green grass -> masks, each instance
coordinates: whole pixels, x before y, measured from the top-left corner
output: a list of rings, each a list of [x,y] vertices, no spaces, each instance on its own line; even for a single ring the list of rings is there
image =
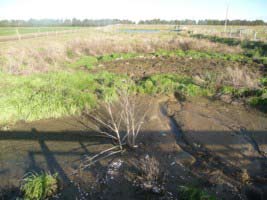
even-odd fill
[[[106,72],[102,72],[94,74],[80,71],[70,72],[59,71],[45,74],[35,74],[27,76],[19,76],[3,74],[0,73],[0,125],[16,123],[18,120],[31,121],[49,118],[56,118],[78,114],[87,108],[89,109],[94,107],[101,101],[110,101],[116,99],[117,95],[117,89],[128,83],[129,77]],[[142,79],[131,85],[131,89],[140,93],[153,95],[156,94],[168,94],[178,92],[190,96],[212,96],[218,92],[230,95],[235,98],[246,98],[248,103],[255,107],[263,107],[267,108],[267,90],[264,86],[260,89],[254,90],[243,88],[236,88],[229,86],[224,86],[218,91],[212,82],[202,86],[197,85],[191,77],[174,74],[158,74]],[[261,79],[262,84],[266,84],[266,79]]]
[[[145,79],[146,80],[141,80],[138,84],[137,88],[140,93],[153,94],[167,94],[172,93],[176,91],[179,91],[185,94],[185,95],[194,96],[200,95],[209,96],[210,94],[209,90],[206,89],[195,84],[194,84],[193,80],[189,77],[172,74],[162,74],[158,75],[154,75]]]
[[[265,87],[260,88],[258,89],[240,88],[235,88],[231,86],[223,86],[219,92],[222,94],[227,94],[231,96],[236,99],[243,99],[249,105],[253,107],[258,108],[262,111],[265,112],[267,112],[267,88]]]
[[[99,56],[83,56],[81,57],[77,60],[75,62],[67,63],[67,66],[73,68],[78,68],[83,67],[88,69],[92,69],[95,68],[96,65],[102,62],[110,62],[119,59],[128,59],[135,58],[141,54],[131,53],[113,53],[115,54],[110,54]],[[70,57],[70,58],[75,56],[71,51],[67,51],[67,56]]]
[[[59,31],[70,30],[77,29],[77,27],[17,27],[0,27],[0,36],[15,36],[17,34],[16,31],[18,28],[19,34],[23,34],[40,33],[46,32]]]
[[[43,173],[39,174],[35,173],[30,173],[26,175],[26,176],[23,180],[22,186],[21,187],[21,191],[23,192],[25,200],[43,200],[53,196],[54,195],[58,192],[58,185],[57,174],[52,175],[48,173]]]
[[[68,64],[68,66],[74,68],[78,68],[83,67],[89,69],[93,69],[98,61],[99,60],[95,57],[91,56],[84,56],[82,57],[75,62]]]
[[[112,54],[100,56],[97,57],[98,61],[107,62],[108,62],[119,59],[129,59],[134,58],[140,55],[141,54],[133,53],[114,53]]]
[[[257,59],[259,63],[260,62],[264,64],[267,64],[267,43],[262,41],[255,41],[241,40],[233,38],[225,38],[214,36],[205,35],[199,34],[195,34],[197,35],[191,35],[192,37],[200,39],[207,39],[213,42],[216,42],[226,44],[230,46],[235,46],[240,45],[243,50],[244,48],[244,56],[255,59]]]
[[[6,124],[13,123],[20,120],[31,121],[48,118],[57,118],[81,113],[86,108],[91,108],[96,106],[99,101],[110,101],[117,97],[116,90],[126,84],[124,82],[129,77],[114,74],[107,72],[103,72],[95,74],[91,74],[83,72],[55,72],[57,73],[38,74],[27,76],[16,76],[0,74],[0,124]],[[208,95],[210,91],[194,84],[191,78],[174,75],[164,74],[166,75],[156,75],[132,85],[131,89],[141,93],[152,94],[170,93],[178,90],[187,95]]]
[[[210,59],[215,59],[224,60],[235,61],[242,62],[240,61],[247,62],[252,62],[252,59],[240,54],[229,54],[210,52],[204,52],[192,50],[185,51],[181,50],[168,51],[166,50],[161,50],[154,53],[154,55],[159,56],[181,57],[189,57],[195,59],[199,59],[203,58]]]
[[[180,186],[179,189],[179,196],[178,196],[180,200],[216,200],[216,197],[208,194],[208,193],[203,190],[200,189],[196,187],[186,186]]]
[[[64,72],[58,72],[56,73],[41,74],[26,76],[13,76],[4,74],[0,74],[0,124],[11,123],[20,120],[30,121],[47,118],[56,118],[80,113],[84,109],[96,106],[98,100],[106,100],[114,97],[115,89],[115,85],[121,85],[121,81],[123,80],[122,76],[104,72],[96,74],[90,74],[82,72],[76,72],[72,73]]]

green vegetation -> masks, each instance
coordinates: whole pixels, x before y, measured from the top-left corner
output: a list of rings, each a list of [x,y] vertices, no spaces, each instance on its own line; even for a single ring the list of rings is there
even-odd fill
[[[265,88],[258,89],[240,88],[235,88],[231,86],[223,86],[220,91],[220,93],[229,95],[236,99],[240,99],[243,98],[250,106],[258,108],[265,112],[267,111],[267,89]]]
[[[97,74],[89,74],[81,72],[70,73],[66,72],[58,72],[54,73],[42,74],[26,76],[16,76],[0,74],[0,108],[1,112],[0,121],[1,124],[6,123],[15,122],[19,120],[25,120],[29,121],[47,118],[55,118],[74,114],[78,114],[85,108],[95,107],[98,99],[108,99],[115,95],[115,85],[120,85],[120,82],[123,80],[121,76],[105,72]]]
[[[133,53],[116,53],[112,54],[109,54],[101,56],[84,56],[80,58],[76,61],[71,63],[68,63],[67,66],[74,68],[78,68],[83,67],[88,69],[92,69],[100,62],[108,62],[113,61],[119,59],[130,59],[139,56],[139,54]],[[71,51],[67,51],[68,58],[69,57],[74,57],[74,55]]]
[[[108,62],[119,59],[129,59],[134,58],[138,56],[140,56],[140,54],[134,53],[114,53],[114,54],[99,56],[97,57],[98,61]]]
[[[233,61],[237,61],[252,62],[252,60],[244,55],[238,54],[227,54],[211,52],[204,52],[192,50],[185,51],[181,50],[168,51],[164,50],[161,50],[154,53],[154,55],[159,56],[169,56],[186,57],[190,57],[194,59],[206,58],[207,59],[217,59]]]
[[[26,175],[27,176],[23,179],[23,183],[21,187],[21,190],[24,194],[24,199],[27,200],[43,200],[53,196],[54,195],[58,192],[58,185],[57,174],[52,175],[47,173],[43,173],[39,174],[35,173],[30,173]]]
[[[210,92],[206,89],[200,86],[196,85],[190,77],[176,75],[174,74],[159,74],[161,75],[156,75],[149,77],[144,80],[142,80],[139,82],[137,87],[139,92],[143,93],[152,94],[161,94],[172,93],[176,91],[179,91],[187,95],[191,96],[204,95],[202,96],[210,95]]]
[[[184,200],[216,200],[216,197],[210,195],[206,192],[196,187],[186,186],[180,186],[179,189],[179,199]]]
[[[27,76],[19,76],[0,74],[0,107],[1,113],[0,120],[0,124],[11,123],[21,120],[30,121],[48,118],[55,118],[77,114],[79,114],[86,108],[91,108],[96,106],[100,100],[109,101],[116,98],[116,92],[117,88],[122,86],[124,81],[128,79],[128,77],[106,72],[92,74],[76,71],[78,72],[60,72],[43,74],[39,74]],[[133,85],[133,89],[140,93],[151,94],[168,94],[178,91],[189,96],[213,96],[216,92],[213,83],[201,86],[195,84],[193,79],[189,77],[172,74],[158,74],[139,81]],[[230,86],[224,86],[218,92],[230,95],[235,98],[247,98],[250,105],[255,106],[262,106],[267,107],[267,92],[266,88],[254,90],[243,88],[238,89]],[[262,83],[266,83],[265,78]]]
[[[260,41],[255,41],[241,40],[233,38],[223,38],[215,36],[204,35],[200,34],[195,34],[197,35],[192,35],[192,37],[200,39],[207,39],[213,42],[216,42],[226,44],[230,46],[235,46],[239,45],[245,50],[244,55],[247,57],[256,59],[260,62],[267,64],[267,43]]]
[[[98,61],[99,60],[95,57],[91,56],[86,56],[82,57],[75,62],[68,64],[69,67],[75,68],[84,67],[88,69],[93,69],[95,65]]]
[[[101,56],[84,56],[72,63],[67,64],[67,66],[74,68],[84,67],[88,69],[92,69],[98,64],[102,62],[109,62],[120,59],[130,59],[135,58],[139,56],[144,56],[148,57],[152,55],[153,56],[175,57],[189,57],[195,59],[199,59],[203,58],[210,59],[216,59],[243,62],[253,62],[253,60],[243,55],[237,54],[226,54],[210,52],[203,52],[191,50],[186,51],[180,50],[169,51],[167,50],[160,50],[156,52],[149,54],[127,53],[119,53],[109,54]],[[74,57],[73,53],[71,51],[67,51],[68,58],[69,57]]]

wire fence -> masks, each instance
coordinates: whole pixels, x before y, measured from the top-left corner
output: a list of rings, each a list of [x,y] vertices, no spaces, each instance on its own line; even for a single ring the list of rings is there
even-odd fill
[[[48,31],[44,32],[40,32],[40,30],[37,30],[39,31],[33,33],[21,34],[19,31],[19,29],[16,29],[16,33],[14,35],[4,36],[0,36],[0,42],[15,41],[19,41],[25,39],[37,38],[42,37],[57,36],[67,34],[83,32],[87,31],[89,30],[85,28],[81,28],[79,29],[61,30]]]

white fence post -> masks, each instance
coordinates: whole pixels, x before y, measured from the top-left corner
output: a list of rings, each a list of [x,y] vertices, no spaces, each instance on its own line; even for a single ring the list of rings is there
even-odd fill
[[[254,40],[257,40],[257,32],[255,32],[254,35]]]
[[[18,38],[18,40],[21,40],[21,36],[19,32],[18,27],[16,30],[16,34]]]

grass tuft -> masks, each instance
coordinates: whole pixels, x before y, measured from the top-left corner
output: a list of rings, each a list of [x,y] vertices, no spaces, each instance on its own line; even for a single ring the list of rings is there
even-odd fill
[[[43,173],[39,174],[35,173],[30,173],[26,175],[26,176],[23,180],[22,187],[21,185],[21,190],[24,194],[24,199],[29,200],[42,200],[50,198],[58,192],[58,183],[57,174],[52,175],[48,173]]]
[[[216,197],[210,195],[206,192],[198,188],[189,186],[180,186],[179,189],[179,199],[182,200],[216,200]]]

